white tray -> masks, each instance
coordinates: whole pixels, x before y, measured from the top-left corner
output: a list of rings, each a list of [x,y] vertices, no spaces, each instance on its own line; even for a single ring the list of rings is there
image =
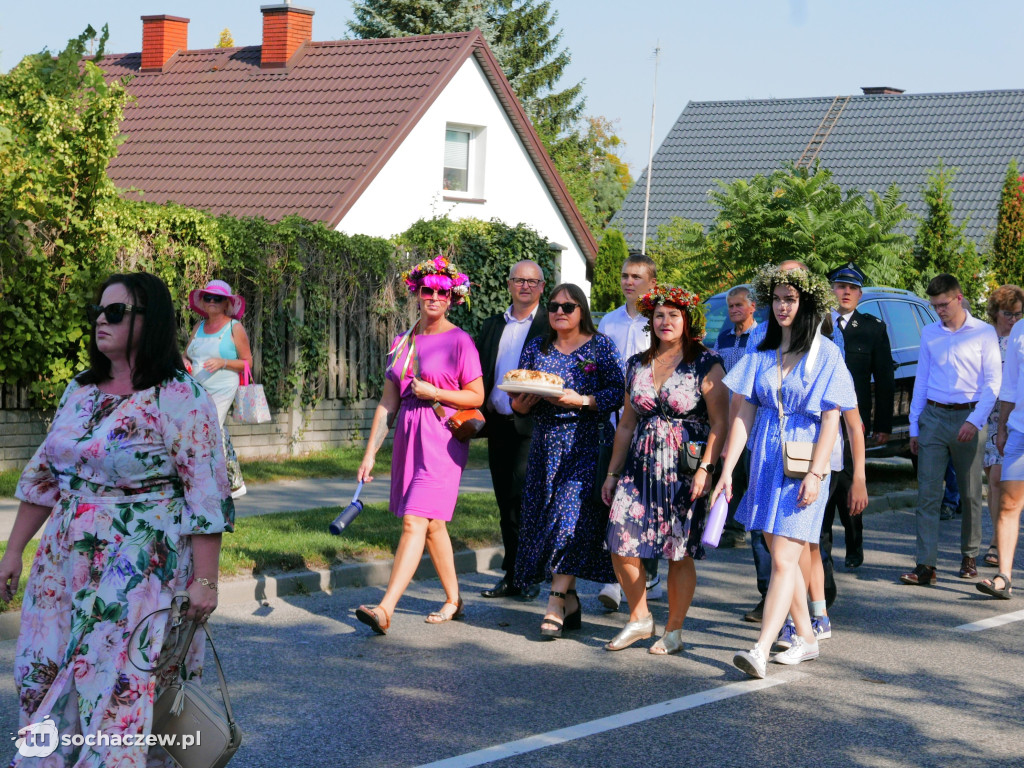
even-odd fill
[[[524,382],[511,382],[499,384],[497,388],[505,392],[514,394],[521,393],[538,395],[544,397],[560,397],[564,392],[564,387],[554,387],[547,385]]]

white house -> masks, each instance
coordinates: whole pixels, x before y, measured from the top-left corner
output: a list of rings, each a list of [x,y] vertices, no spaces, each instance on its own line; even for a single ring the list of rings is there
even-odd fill
[[[294,213],[345,232],[387,237],[400,233],[416,220],[442,214],[528,224],[561,251],[560,274],[548,279],[572,281],[586,289],[597,245],[480,31],[377,40],[312,42],[312,11],[286,4],[263,7],[263,41],[257,46],[192,51],[187,48],[188,18],[144,15],[142,52],[105,56],[99,65],[113,78],[132,75],[128,88],[136,101],[126,109],[122,130],[126,139],[108,172],[119,187],[152,202],[175,202],[219,214],[258,215],[274,221]]]

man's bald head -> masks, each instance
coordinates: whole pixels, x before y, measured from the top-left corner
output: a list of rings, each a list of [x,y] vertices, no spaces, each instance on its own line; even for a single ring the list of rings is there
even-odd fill
[[[779,268],[783,271],[790,271],[796,269],[800,269],[809,272],[808,267],[803,262],[796,260],[785,260],[779,264]]]

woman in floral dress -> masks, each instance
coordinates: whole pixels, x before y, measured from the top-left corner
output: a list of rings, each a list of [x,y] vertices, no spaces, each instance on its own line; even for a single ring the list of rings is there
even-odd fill
[[[101,306],[89,307],[94,328],[90,346],[91,367],[66,388],[48,435],[21,476],[16,495],[22,501],[0,568],[0,590],[9,601],[18,587],[24,546],[45,523],[26,586],[15,664],[22,727],[50,716],[60,735],[144,736],[151,732],[153,702],[177,671],[173,666],[158,677],[138,669],[156,667],[165,643],[172,644],[177,633],[168,633],[169,611],[148,618],[147,639],[128,648],[133,629],[151,613],[168,608],[176,591],[188,590],[187,620],[204,622],[216,607],[221,532],[232,530],[234,510],[229,491],[216,409],[208,394],[185,373],[177,343],[174,310],[168,288],[155,276],[138,273],[112,276],[102,287]],[[16,756],[11,764],[123,768],[175,764],[161,749],[149,755],[146,745],[61,746],[42,763],[31,757]],[[191,678],[201,673],[203,644],[198,635],[185,660],[186,674]]]
[[[533,413],[534,427],[522,500],[519,546],[514,571],[514,586],[522,588],[551,578],[551,589],[540,635],[550,638],[561,637],[564,630],[580,629],[582,611],[575,587],[577,577],[603,583],[614,583],[615,579],[608,554],[601,543],[607,518],[600,506],[592,501],[602,432],[610,432],[609,415],[621,406],[624,382],[618,352],[612,340],[595,330],[585,295],[577,285],[565,283],[555,287],[548,305],[549,333],[526,344],[520,359],[520,368],[548,372],[563,378],[564,390],[560,398],[521,394],[512,398],[512,410],[521,415]]]
[[[625,402],[602,494],[611,508],[606,540],[620,585],[630,604],[630,618],[624,629],[604,647],[616,651],[656,634],[654,619],[647,606],[644,571],[640,566],[641,558],[658,557],[669,561],[668,591],[669,613],[664,635],[649,650],[660,655],[683,651],[682,628],[696,585],[695,560],[705,556],[700,540],[707,517],[706,497],[711,488],[713,470],[725,440],[729,393],[721,382],[725,373],[721,357],[703,346],[704,320],[698,297],[678,287],[658,286],[637,301],[639,311],[650,319],[652,334],[651,348],[630,358],[627,365]],[[698,451],[699,467],[690,475],[680,453],[688,442]]]

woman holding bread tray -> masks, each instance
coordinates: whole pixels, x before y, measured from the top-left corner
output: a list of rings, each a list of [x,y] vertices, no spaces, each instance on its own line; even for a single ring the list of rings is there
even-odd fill
[[[522,502],[519,545],[514,572],[514,585],[521,588],[550,578],[551,590],[540,634],[545,637],[561,637],[563,632],[580,628],[581,608],[575,588],[576,577],[608,584],[616,581],[609,554],[602,546],[608,514],[591,500],[603,431],[612,432],[608,417],[622,404],[624,380],[617,350],[611,340],[595,330],[585,294],[576,284],[557,285],[547,306],[550,329],[546,337],[539,337],[525,345],[519,368],[552,374],[564,380],[562,394],[556,397],[522,393],[511,396],[513,411],[534,416],[534,429]]]

